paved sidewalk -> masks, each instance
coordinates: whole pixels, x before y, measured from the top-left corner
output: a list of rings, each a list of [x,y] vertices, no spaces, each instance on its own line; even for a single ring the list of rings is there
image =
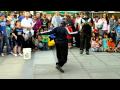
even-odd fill
[[[23,58],[21,57],[15,57],[11,55],[4,57],[0,57],[0,78],[21,79],[120,79],[120,53],[114,53],[100,52],[96,53],[92,52],[88,56],[84,54],[82,55],[80,55],[79,50],[78,48],[74,48],[69,50],[68,61],[66,65],[62,68],[65,70],[65,73],[63,74],[59,72],[55,69],[56,58],[56,54],[55,50],[45,51],[41,51],[35,52],[32,56],[32,60],[23,60]]]

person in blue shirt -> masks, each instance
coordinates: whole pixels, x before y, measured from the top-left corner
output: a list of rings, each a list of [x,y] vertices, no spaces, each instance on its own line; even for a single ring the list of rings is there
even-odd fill
[[[118,19],[118,22],[115,28],[116,36],[116,44],[117,46],[119,39],[120,41],[120,19]]]
[[[24,17],[24,15],[21,11],[19,18],[18,16],[18,21],[20,21],[21,22]]]
[[[7,35],[6,27],[6,23],[5,19],[6,19],[4,14],[2,13],[0,13],[0,30],[1,34],[0,45],[0,52],[1,56],[4,56],[3,49],[5,45],[6,42],[7,49],[7,53],[10,53],[10,48],[9,41]]]

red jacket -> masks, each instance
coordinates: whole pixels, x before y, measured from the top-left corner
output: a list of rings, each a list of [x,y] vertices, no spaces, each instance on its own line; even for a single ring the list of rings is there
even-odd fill
[[[69,32],[73,32],[72,28],[71,27],[71,26],[66,27],[68,28]],[[72,39],[72,35],[67,35],[67,39]]]

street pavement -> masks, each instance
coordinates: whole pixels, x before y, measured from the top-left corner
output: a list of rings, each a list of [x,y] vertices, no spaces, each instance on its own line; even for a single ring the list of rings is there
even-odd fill
[[[23,57],[15,57],[11,55],[10,55],[3,57],[0,56],[0,79],[120,79],[120,53],[116,53],[98,52],[90,52],[90,55],[85,55],[87,54],[80,55],[79,49],[77,48],[71,48],[73,49],[69,49],[68,60],[68,61],[63,68],[65,72],[66,73],[61,73],[55,69],[55,64],[57,60],[56,56],[56,52],[55,50],[43,51],[37,51],[33,53],[32,54],[32,59],[30,60],[24,60]]]

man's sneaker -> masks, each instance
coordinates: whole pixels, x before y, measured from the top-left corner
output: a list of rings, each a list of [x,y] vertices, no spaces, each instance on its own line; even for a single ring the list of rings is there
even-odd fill
[[[82,50],[80,50],[80,54],[83,54],[84,51]]]
[[[12,54],[16,57],[19,55],[16,54]]]
[[[89,51],[86,51],[86,54],[89,55]]]
[[[23,57],[22,56],[24,55],[20,53],[19,52],[19,56]]]
[[[4,55],[4,53],[1,53],[2,58]]]
[[[64,70],[58,65],[56,65],[57,70],[58,70],[62,73],[64,73]]]

